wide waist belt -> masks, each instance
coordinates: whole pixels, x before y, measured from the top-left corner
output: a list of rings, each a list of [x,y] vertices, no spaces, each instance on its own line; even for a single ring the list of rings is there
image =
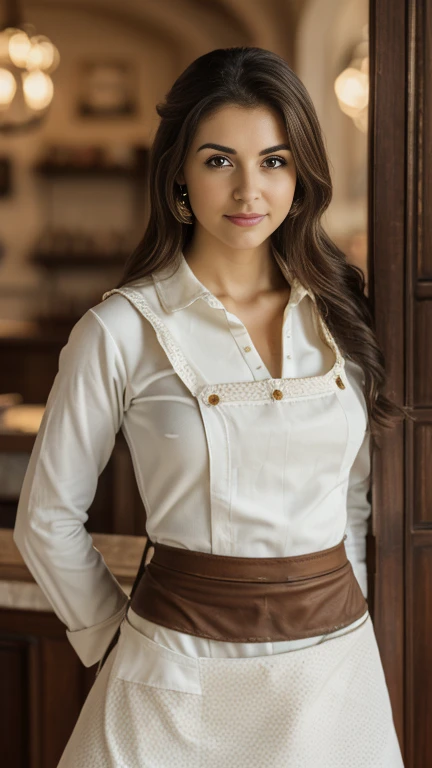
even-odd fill
[[[298,639],[329,633],[350,624],[364,615],[368,607],[345,551],[344,539],[338,544],[328,549],[306,555],[262,558],[216,555],[155,543],[153,557],[146,566],[130,602],[131,609],[142,617],[163,626],[185,633],[210,639],[237,642],[259,642]]]

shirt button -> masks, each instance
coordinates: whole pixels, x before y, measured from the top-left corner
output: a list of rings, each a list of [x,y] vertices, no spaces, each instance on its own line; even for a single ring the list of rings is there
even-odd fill
[[[273,398],[276,400],[281,400],[283,397],[283,393],[281,390],[275,389],[272,394],[273,394]]]
[[[208,400],[209,404],[213,405],[217,405],[218,404],[220,399],[218,395],[216,394],[211,394],[208,398]]]
[[[244,347],[245,352],[249,352],[251,351],[251,347],[249,346],[245,346],[247,347]]]
[[[336,381],[337,386],[341,389],[345,389],[345,385],[343,381],[340,376],[337,376]]]
[[[289,354],[288,354],[285,356],[289,359],[291,359],[291,355]]]

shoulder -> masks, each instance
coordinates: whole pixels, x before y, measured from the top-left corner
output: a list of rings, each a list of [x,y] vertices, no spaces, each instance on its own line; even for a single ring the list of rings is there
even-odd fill
[[[150,373],[161,364],[163,356],[153,324],[145,320],[148,307],[150,313],[161,316],[162,310],[154,284],[153,279],[138,280],[125,286],[107,291],[103,294],[101,302],[91,307],[86,314],[90,313],[116,347],[131,378],[138,372]]]
[[[96,312],[91,307],[76,321],[70,332],[66,343],[60,351],[59,364],[62,371],[74,372],[79,373],[102,368],[112,370],[117,369],[124,371],[122,357],[113,337]]]
[[[153,281],[147,279],[147,281],[140,280],[117,289],[112,289],[104,293],[100,302],[89,310],[95,315],[97,319],[111,335],[119,347],[127,340],[132,344],[142,339],[146,332],[147,324],[143,323],[142,314],[138,311],[140,303],[153,305],[156,294]]]

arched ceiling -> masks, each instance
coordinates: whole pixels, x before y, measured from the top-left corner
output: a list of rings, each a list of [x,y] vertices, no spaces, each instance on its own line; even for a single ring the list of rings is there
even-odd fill
[[[55,8],[57,13],[62,7],[66,9],[107,16],[121,24],[132,24],[136,30],[141,26],[146,33],[150,32],[169,45],[170,50],[176,57],[180,68],[187,65],[194,58],[209,50],[237,45],[255,45],[275,51],[292,63],[292,40],[300,7],[308,4],[299,0],[205,0],[124,0],[120,3],[116,0],[26,0],[21,3],[23,19],[31,19],[31,8]]]

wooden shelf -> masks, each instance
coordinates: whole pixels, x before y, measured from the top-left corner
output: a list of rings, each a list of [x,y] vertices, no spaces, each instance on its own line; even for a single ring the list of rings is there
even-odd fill
[[[49,269],[82,269],[100,267],[106,268],[109,267],[118,268],[124,264],[127,257],[126,255],[100,256],[94,253],[82,254],[68,254],[50,255],[36,252],[31,256],[31,261],[39,266],[42,266]]]
[[[34,171],[41,175],[54,178],[65,176],[78,178],[92,176],[127,178],[131,178],[135,179],[144,178],[144,169],[137,166],[132,167],[116,166],[104,166],[100,165],[87,166],[65,165],[62,166],[53,164],[43,163],[34,166]]]

